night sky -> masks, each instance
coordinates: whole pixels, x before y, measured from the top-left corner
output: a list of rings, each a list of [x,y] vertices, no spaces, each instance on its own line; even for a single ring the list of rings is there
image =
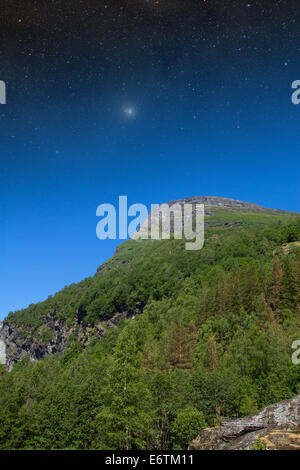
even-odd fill
[[[79,0],[15,1],[1,0],[0,77],[7,84],[7,105],[0,105],[0,148],[1,170],[0,193],[1,249],[0,290],[0,320],[10,311],[44,299],[66,285],[93,274],[98,266],[112,255],[120,241],[101,241],[96,238],[96,207],[102,203],[117,203],[118,195],[128,195],[129,204],[137,202],[148,205],[190,196],[211,195],[235,198],[267,206],[300,212],[299,172],[300,128],[300,107],[291,103],[291,83],[300,78],[300,0],[245,1],[239,0]]]

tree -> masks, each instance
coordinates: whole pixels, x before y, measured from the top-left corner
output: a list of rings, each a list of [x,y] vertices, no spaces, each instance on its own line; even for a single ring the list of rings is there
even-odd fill
[[[240,412],[242,416],[246,416],[252,414],[256,412],[258,408],[256,401],[254,398],[247,395],[246,395],[242,398],[240,406]]]
[[[203,429],[207,427],[203,413],[192,407],[183,410],[178,414],[172,425],[172,433],[173,449],[187,449],[189,444],[199,433]]]
[[[172,397],[171,382],[171,376],[160,372],[152,374],[148,374],[147,378],[151,392],[153,407],[155,411],[153,426],[153,431],[154,431],[152,439],[151,448],[162,450],[170,448],[170,425],[172,417],[171,404]]]
[[[165,367],[168,372],[175,370],[176,368],[186,370],[192,370],[193,366],[192,362],[192,358],[194,351],[197,332],[194,322],[191,321],[186,328],[183,324],[182,318],[180,317],[177,323],[171,325],[167,332],[167,338],[164,355],[165,359]]]
[[[271,277],[269,281],[268,292],[268,302],[274,312],[278,314],[281,305],[282,299],[282,273],[280,261],[278,256],[276,256],[275,259],[272,272]]]
[[[265,296],[262,292],[259,297],[258,297],[256,309],[259,320],[261,326],[263,326],[268,322],[269,322],[273,323],[275,320],[274,313],[273,311],[266,301]]]
[[[285,259],[283,266],[283,273],[282,277],[283,289],[283,303],[285,307],[291,309],[296,309],[299,299],[300,288],[299,283],[299,279],[297,279],[296,263],[292,261],[291,255],[287,255]]]
[[[204,413],[205,418],[209,425],[213,425],[217,413],[223,416],[233,416],[237,414],[239,409],[240,383],[241,379],[238,375],[229,370],[209,372],[200,368],[193,372],[192,377],[193,391],[192,400],[196,407]]]
[[[140,351],[137,347],[137,341],[135,329],[135,324],[131,321],[126,326],[120,335],[113,356],[111,365],[108,371],[107,384],[103,393],[103,405],[100,412],[97,416],[98,435],[94,443],[95,448],[124,450],[135,449],[146,449],[151,435],[151,428],[153,417],[151,402],[151,395],[147,386],[143,379],[143,373],[141,369],[141,355]]]
[[[207,343],[205,352],[203,360],[203,365],[205,369],[212,372],[212,371],[216,371],[218,367],[218,363],[217,346],[214,335],[211,335]]]
[[[158,370],[158,355],[159,357],[157,342],[152,339],[153,338],[148,338],[144,347],[142,358],[141,366],[144,371],[148,371],[157,372]]]

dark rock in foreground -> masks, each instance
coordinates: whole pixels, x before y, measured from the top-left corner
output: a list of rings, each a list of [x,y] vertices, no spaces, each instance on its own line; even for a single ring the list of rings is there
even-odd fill
[[[262,443],[265,450],[300,450],[300,394],[294,398],[269,406],[250,416],[242,419],[226,422],[222,426],[214,428],[209,428],[201,431],[197,438],[190,443],[189,450],[252,450],[258,443]]]

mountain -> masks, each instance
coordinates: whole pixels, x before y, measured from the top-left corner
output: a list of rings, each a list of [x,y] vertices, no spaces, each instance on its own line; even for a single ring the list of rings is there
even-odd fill
[[[220,197],[195,197],[169,202],[169,206],[176,204],[204,204],[205,208],[206,241],[204,249],[195,254],[186,253],[182,240],[163,241],[151,240],[130,240],[122,244],[112,258],[97,269],[96,275],[77,284],[73,284],[44,301],[9,315],[4,322],[0,337],[6,345],[6,364],[9,369],[26,353],[33,362],[50,353],[60,353],[66,348],[74,336],[85,346],[90,342],[91,337],[101,338],[105,331],[121,319],[131,317],[142,312],[150,298],[159,299],[173,296],[175,291],[180,288],[185,278],[196,275],[202,278],[201,267],[213,273],[216,269],[216,264],[221,265],[222,252],[221,243],[230,245],[232,236],[236,238],[240,236],[240,253],[234,253],[231,257],[233,263],[242,264],[254,254],[248,253],[247,238],[257,230],[260,239],[268,243],[268,232],[264,238],[263,227],[267,231],[278,224],[286,222],[300,215],[290,212],[264,208],[255,204]],[[176,266],[179,267],[180,277],[176,272]],[[234,228],[234,232],[227,229]]]
[[[99,267],[94,275],[76,284],[72,284],[46,300],[8,315],[0,330],[0,340],[5,347],[5,363],[8,374],[3,368],[0,389],[0,448],[145,448],[156,449],[185,448],[203,428],[217,424],[224,416],[241,418],[263,407],[299,394],[300,382],[300,368],[291,361],[292,342],[300,338],[300,219],[298,214],[225,198],[199,197],[168,202],[169,206],[175,204],[205,204],[205,243],[201,250],[191,251],[185,250],[185,240],[129,240],[119,246],[113,257]]]

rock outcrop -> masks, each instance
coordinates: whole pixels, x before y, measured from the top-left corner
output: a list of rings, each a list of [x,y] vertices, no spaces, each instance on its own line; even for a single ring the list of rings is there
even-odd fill
[[[138,239],[158,238],[160,233],[161,238],[170,238],[167,236],[171,233],[177,238],[181,239],[183,227],[186,239],[193,239],[196,235],[192,228],[198,215],[198,225],[199,233],[202,225],[200,216],[204,215],[206,218],[204,225],[214,227],[222,225],[231,227],[240,224],[234,221],[230,221],[224,222],[218,221],[211,225],[210,216],[216,216],[225,209],[234,213],[239,212],[250,212],[272,214],[284,214],[299,215],[299,214],[278,209],[274,209],[266,208],[256,204],[228,198],[209,196],[201,196],[197,197],[192,197],[176,200],[172,200],[167,203],[158,205],[152,208],[149,214],[143,221],[137,231],[131,235],[131,238]],[[185,212],[185,205],[192,205],[192,209],[190,213]],[[105,264],[99,267],[98,272],[103,271]],[[198,205],[203,205],[204,212]],[[150,230],[152,235],[149,236]],[[172,227],[170,232],[170,225]]]
[[[100,324],[94,325],[84,325],[79,314],[76,318],[73,325],[69,325],[64,321],[57,318],[55,311],[47,313],[42,319],[42,325],[36,329],[22,325],[22,328],[16,325],[5,321],[0,325],[0,363],[4,364],[10,371],[14,364],[21,360],[24,356],[28,356],[31,362],[36,362],[49,354],[60,354],[75,341],[80,341],[84,349],[89,344],[92,339],[101,340],[107,329],[117,326],[120,321],[124,319],[133,318],[137,314],[142,312],[137,307],[133,313],[125,312],[118,313],[108,320]]]
[[[300,215],[297,213],[289,212],[279,209],[272,209],[260,206],[256,204],[228,198],[212,196],[195,196],[197,197],[184,198],[184,199],[169,201],[168,205],[171,206],[174,204],[204,204],[205,208],[205,215],[213,215],[210,211],[216,208],[223,209],[221,208],[229,209],[233,210],[238,209],[245,211],[265,212],[280,213],[286,213],[295,214]]]
[[[86,327],[78,320],[71,326],[67,325],[65,321],[60,320],[56,318],[55,311],[51,311],[42,318],[43,323],[42,326],[34,330],[31,328],[19,327],[13,324],[9,324],[5,320],[0,331],[0,341],[5,349],[5,356],[2,362],[6,366],[8,370],[11,370],[14,364],[18,362],[23,356],[27,355],[31,362],[35,362],[42,358],[48,354],[62,353],[71,342],[75,340],[80,341],[85,348],[90,341],[91,337],[100,339],[105,331],[100,324],[92,327]]]
[[[6,363],[6,346],[5,341],[1,338],[3,325],[3,322],[0,322],[0,364],[5,365]]]
[[[294,398],[271,405],[254,414],[242,419],[227,422],[219,427],[204,429],[190,445],[188,450],[251,450],[258,447],[262,447],[266,450],[300,450],[300,394]]]

